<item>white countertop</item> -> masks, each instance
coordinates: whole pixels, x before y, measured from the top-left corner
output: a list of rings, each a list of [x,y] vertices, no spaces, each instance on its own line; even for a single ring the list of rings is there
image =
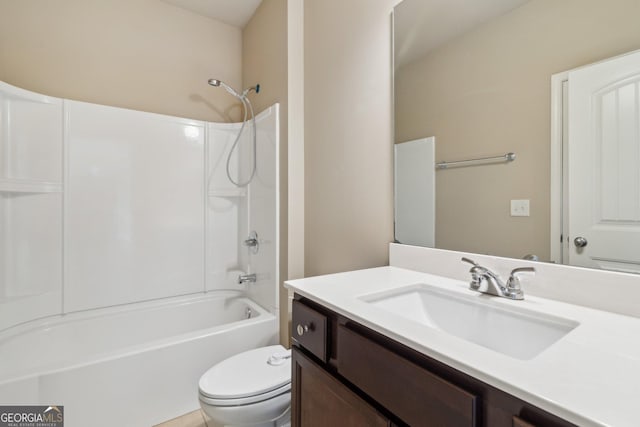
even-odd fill
[[[528,295],[522,302],[488,296],[469,290],[467,282],[396,267],[381,267],[371,269],[314,277],[286,282],[286,287],[342,315],[360,323],[409,347],[580,426],[639,426],[637,407],[640,401],[640,319]],[[422,283],[483,299],[491,298],[491,303],[511,307],[515,305],[529,310],[578,322],[579,326],[530,360],[515,359],[447,333],[399,316],[359,299],[361,296]]]

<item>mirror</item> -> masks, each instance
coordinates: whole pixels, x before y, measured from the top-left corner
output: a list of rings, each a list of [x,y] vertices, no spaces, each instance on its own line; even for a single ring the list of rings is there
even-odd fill
[[[551,80],[553,75],[635,50],[640,49],[640,29],[636,18],[640,13],[640,2],[632,0],[495,0],[479,2],[475,0],[405,0],[394,8],[394,62],[395,144],[435,136],[435,162],[475,159],[515,153],[515,161],[481,162],[477,165],[435,170],[435,247],[439,248],[518,258],[534,253],[541,261],[552,261],[552,247],[559,244],[561,229],[552,241],[551,198],[552,194],[551,165]]]

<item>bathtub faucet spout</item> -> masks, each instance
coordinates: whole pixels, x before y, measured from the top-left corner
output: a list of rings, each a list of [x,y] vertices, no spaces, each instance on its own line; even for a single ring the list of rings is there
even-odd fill
[[[244,275],[239,275],[238,278],[238,284],[251,283],[255,283],[257,279],[256,274],[248,274]]]

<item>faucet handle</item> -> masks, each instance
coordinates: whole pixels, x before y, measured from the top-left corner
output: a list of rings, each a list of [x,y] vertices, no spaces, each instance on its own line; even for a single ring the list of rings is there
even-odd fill
[[[509,279],[507,281],[507,290],[515,295],[524,296],[521,288],[520,280],[518,275],[524,273],[531,273],[535,274],[535,267],[519,267],[521,268],[516,268],[511,271]]]
[[[472,265],[471,269],[468,271],[471,275],[471,281],[469,285],[472,290],[478,290],[482,282],[483,278],[483,273],[487,270],[474,261],[466,257],[462,257],[461,260]]]
[[[510,274],[510,278],[512,278],[517,279],[517,275],[521,273],[531,273],[535,274],[536,271],[534,267],[520,267],[512,270]]]
[[[462,261],[470,264],[478,268],[479,264],[472,260],[468,258],[464,257],[462,257],[461,260]]]

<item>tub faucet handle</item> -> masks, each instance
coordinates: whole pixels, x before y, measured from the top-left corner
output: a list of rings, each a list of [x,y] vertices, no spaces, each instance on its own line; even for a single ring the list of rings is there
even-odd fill
[[[247,239],[244,240],[244,245],[250,248],[253,254],[257,253],[259,249],[259,241],[258,236],[256,231],[251,231]]]

